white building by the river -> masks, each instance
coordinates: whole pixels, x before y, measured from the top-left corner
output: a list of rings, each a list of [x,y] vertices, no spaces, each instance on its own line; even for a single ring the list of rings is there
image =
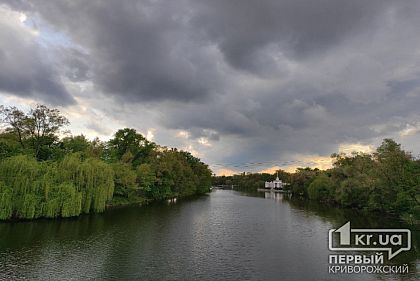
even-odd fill
[[[281,181],[278,176],[278,172],[277,171],[277,175],[275,180],[273,181],[266,181],[265,184],[265,188],[270,189],[283,189],[283,188],[286,184]]]

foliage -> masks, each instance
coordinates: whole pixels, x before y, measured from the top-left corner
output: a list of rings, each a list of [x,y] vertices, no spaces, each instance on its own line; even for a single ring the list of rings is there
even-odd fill
[[[155,144],[148,141],[145,137],[138,133],[137,133],[135,129],[125,128],[126,129],[121,129],[116,132],[113,139],[108,142],[107,152],[108,152],[107,158],[111,161],[122,161],[126,163],[132,163],[133,166],[136,166],[142,163],[150,154],[155,148]]]
[[[149,141],[135,130],[127,128],[118,130],[109,142],[102,142],[97,138],[90,142],[84,135],[59,137],[60,129],[68,124],[67,119],[56,109],[51,109],[43,105],[38,105],[26,114],[15,107],[0,106],[0,121],[5,127],[0,134],[0,219],[4,220],[13,218],[22,219],[69,217],[92,212],[103,212],[108,205],[141,204],[148,201],[201,194],[209,191],[211,184],[211,170],[197,158],[187,152],[161,147]]]
[[[0,122],[9,125],[9,130],[14,132],[16,136],[16,138],[19,142],[21,144],[22,148],[24,148],[23,135],[24,134],[26,129],[25,126],[27,117],[25,115],[22,111],[15,107],[6,107],[2,105],[0,107]]]
[[[6,132],[12,132],[15,138],[19,143],[22,149],[29,148],[38,160],[47,160],[51,158],[53,154],[52,148],[56,143],[58,139],[58,134],[61,128],[69,124],[67,118],[62,115],[58,109],[51,109],[43,105],[38,105],[34,108],[30,109],[28,113],[25,113],[15,107],[10,107],[0,106],[0,123],[7,125]]]
[[[295,173],[291,175],[291,190],[293,194],[300,196],[307,197],[308,195],[308,188],[309,186],[315,178],[319,171],[318,169],[304,168],[305,169],[300,168],[299,167]]]
[[[109,164],[94,158],[89,158],[81,161],[80,154],[70,154],[63,159],[63,161],[59,162],[58,168],[60,173],[60,182],[64,182],[69,181],[74,184],[75,188],[81,195],[81,207],[83,213],[89,213],[90,211],[101,212],[105,209],[106,202],[111,199],[114,191],[114,182],[113,171]]]
[[[137,188],[136,178],[137,178],[136,172],[131,168],[131,166],[125,163],[113,163],[112,166],[114,173],[115,190],[114,193],[117,196],[128,197],[132,191],[136,190]]]
[[[147,192],[150,192],[152,187],[155,182],[156,178],[156,176],[151,165],[149,164],[141,164],[136,168],[137,178],[137,180],[136,178],[137,183],[141,189]]]
[[[90,146],[89,142],[84,135],[80,135],[76,136],[70,136],[66,137],[61,140],[61,146],[64,151],[68,153],[74,153],[78,152],[82,153],[87,151]]]
[[[334,198],[334,191],[335,193],[334,185],[330,177],[329,177],[324,173],[320,173],[320,174],[316,176],[312,182],[310,184],[307,191],[309,199],[313,200],[324,201],[332,201]]]
[[[114,184],[112,171],[109,165],[94,159],[81,160],[78,154],[67,155],[61,162],[39,162],[31,156],[20,155],[8,158],[0,162],[0,189],[1,211],[0,218],[5,219],[13,217],[28,219],[43,217],[66,217],[75,216],[81,213],[100,212],[104,210],[106,201],[112,197]]]

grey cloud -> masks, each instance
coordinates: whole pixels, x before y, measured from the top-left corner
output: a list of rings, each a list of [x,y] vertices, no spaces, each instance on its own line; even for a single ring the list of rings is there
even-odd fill
[[[220,140],[220,136],[218,132],[214,130],[204,129],[195,127],[191,127],[189,128],[190,138],[195,139],[197,139],[203,137],[211,141],[218,141]]]
[[[250,0],[242,0],[226,1],[222,0],[210,1],[198,1],[198,8],[194,18],[194,23],[204,29],[210,38],[218,43],[227,60],[234,66],[238,68],[253,71],[260,69],[263,62],[270,60],[270,53],[259,51],[265,47],[271,45],[278,46],[279,51],[290,55],[299,60],[306,57],[316,55],[322,55],[347,37],[374,24],[378,17],[386,11],[391,1],[376,0],[372,1],[357,0],[351,1],[323,0],[319,1],[297,0],[264,0],[260,1]]]
[[[36,38],[27,31],[10,21],[10,16],[3,15],[4,17],[0,22],[0,37],[1,41],[0,48],[0,91],[12,93],[22,97],[27,97],[40,98],[42,101],[57,105],[68,105],[74,103],[74,99],[69,95],[56,72],[54,65],[49,63],[47,58],[43,55],[42,47],[36,42]]]
[[[205,43],[195,36],[195,32],[188,24],[188,8],[182,1],[166,2],[144,1],[140,2],[134,1],[103,2],[91,1],[74,1],[70,2],[60,1],[49,2],[41,1],[34,1],[34,5],[28,8],[30,12],[40,15],[61,31],[66,33],[74,42],[86,48],[90,54],[87,60],[93,73],[92,79],[101,90],[128,102],[170,100],[183,101],[200,101],[206,98],[218,88],[214,81],[220,82],[220,76],[215,65],[205,48]]]
[[[58,56],[61,61],[62,65],[61,64],[63,75],[68,79],[73,82],[80,82],[90,80],[92,75],[90,69],[89,64],[88,66],[89,59],[88,55],[84,54],[76,49],[69,48],[64,50],[58,50],[59,54]]]

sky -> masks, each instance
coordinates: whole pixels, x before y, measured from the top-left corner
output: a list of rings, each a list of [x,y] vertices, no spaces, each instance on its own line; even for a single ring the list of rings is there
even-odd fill
[[[420,37],[417,30],[420,25],[420,1],[416,0],[223,0],[61,1],[8,1],[0,0],[0,104],[13,105],[26,109],[38,103],[58,108],[70,119],[70,132],[108,140],[118,128],[131,127],[159,144],[189,151],[210,165],[215,174],[226,174],[245,171],[273,171],[279,167],[291,171],[300,166],[326,168],[331,164],[330,155],[335,152],[372,151],[385,138],[393,138],[416,156],[420,154]]]

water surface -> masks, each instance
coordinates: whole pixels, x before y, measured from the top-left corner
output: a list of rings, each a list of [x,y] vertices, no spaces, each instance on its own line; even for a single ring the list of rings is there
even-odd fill
[[[394,258],[397,264],[409,263],[410,274],[401,275],[349,275],[328,273],[328,257],[327,238],[329,229],[339,227],[350,219],[353,227],[366,228],[406,227],[399,221],[383,217],[362,215],[350,210],[335,209],[317,204],[283,198],[282,194],[247,194],[234,191],[216,190],[208,195],[171,204],[160,203],[147,206],[117,209],[101,214],[82,216],[74,219],[56,220],[43,220],[13,223],[0,223],[0,280],[419,280],[420,262],[418,251],[420,238],[418,231],[413,231],[413,243],[416,249]]]

